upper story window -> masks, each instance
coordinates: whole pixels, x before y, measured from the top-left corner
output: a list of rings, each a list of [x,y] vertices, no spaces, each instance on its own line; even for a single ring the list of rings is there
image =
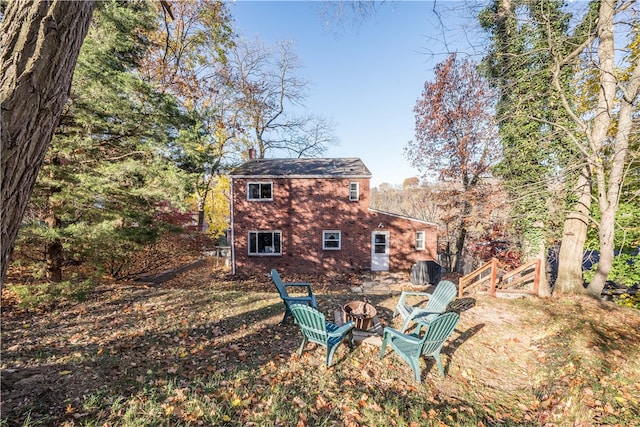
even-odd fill
[[[247,200],[273,200],[272,183],[270,182],[251,182],[247,184]]]
[[[323,250],[341,250],[341,232],[337,230],[324,230],[323,233]]]
[[[425,240],[426,242],[425,235],[425,231],[417,231],[415,235],[415,246],[416,250],[424,250],[426,249],[426,245]]]
[[[250,231],[248,234],[248,251],[249,255],[282,255],[281,246],[281,231]]]
[[[349,187],[349,200],[354,201],[360,200],[359,199],[359,183],[357,182],[350,182]]]

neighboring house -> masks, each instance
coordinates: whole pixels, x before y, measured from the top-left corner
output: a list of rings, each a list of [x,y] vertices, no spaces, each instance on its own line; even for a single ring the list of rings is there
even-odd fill
[[[231,172],[231,240],[233,273],[263,273],[275,268],[286,272],[309,273],[380,271],[410,271],[412,264],[419,260],[437,260],[437,227],[433,223],[369,209],[371,173],[359,158],[316,158],[311,159],[251,159]]]

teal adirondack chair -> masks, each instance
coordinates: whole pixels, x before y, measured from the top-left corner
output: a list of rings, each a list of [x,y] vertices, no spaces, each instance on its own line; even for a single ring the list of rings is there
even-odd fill
[[[384,357],[387,344],[391,346],[401,358],[408,362],[414,373],[414,377],[417,382],[421,382],[421,373],[419,361],[422,355],[434,357],[441,376],[445,377],[444,370],[440,358],[440,352],[443,345],[447,339],[452,333],[459,319],[459,314],[455,312],[449,312],[439,315],[427,325],[419,320],[413,334],[403,334],[392,328],[388,327],[384,329],[384,334],[380,354],[380,360]],[[421,328],[426,328],[426,332],[420,337]]]
[[[445,312],[449,303],[455,298],[457,291],[456,285],[449,281],[440,281],[436,287],[433,293],[403,291],[392,316],[400,314],[404,321],[400,332],[405,332],[410,322],[419,320],[426,323],[434,319],[437,315]],[[407,296],[417,296],[428,297],[427,303],[422,307],[416,306],[412,306],[407,303]]]
[[[348,322],[341,326],[339,326],[327,321],[322,313],[315,309],[306,305],[296,304],[291,304],[291,311],[300,329],[303,336],[303,340],[297,354],[302,355],[303,350],[308,342],[313,342],[318,344],[327,348],[326,364],[327,368],[331,366],[333,354],[340,343],[348,336],[349,347],[353,347],[353,339],[352,330],[355,325],[354,322]]]
[[[276,269],[271,269],[271,277],[285,306],[285,312],[282,320],[281,325],[285,323],[287,317],[291,316],[291,305],[296,304],[304,304],[317,309],[317,302],[312,292],[311,286],[309,283],[299,282],[288,282],[286,283],[282,281],[281,277]],[[307,296],[297,296],[293,297],[288,294],[286,287],[299,288],[305,288],[307,292]]]

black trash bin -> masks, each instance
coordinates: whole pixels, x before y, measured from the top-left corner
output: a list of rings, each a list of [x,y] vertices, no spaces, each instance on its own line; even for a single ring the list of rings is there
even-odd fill
[[[411,283],[415,285],[437,284],[441,280],[442,272],[442,267],[437,262],[430,260],[421,260],[412,266],[410,276]]]

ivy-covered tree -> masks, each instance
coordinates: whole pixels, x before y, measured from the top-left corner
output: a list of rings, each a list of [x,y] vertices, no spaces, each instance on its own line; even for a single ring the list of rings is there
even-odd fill
[[[173,97],[161,93],[142,80],[136,71],[141,57],[146,53],[147,43],[143,35],[157,20],[157,10],[150,2],[101,2],[96,9],[93,23],[80,53],[71,90],[71,100],[66,109],[46,157],[30,202],[30,223],[21,230],[23,242],[39,248],[34,242],[43,242],[47,277],[51,282],[61,281],[64,263],[92,261],[115,272],[134,248],[155,238],[159,230],[153,219],[162,200],[183,201],[187,193],[185,185],[188,181],[165,157],[168,140],[176,137],[183,118],[178,114]]]
[[[532,126],[535,131],[527,135],[516,131],[513,138],[505,140],[527,154],[518,161],[509,157],[508,166],[518,168],[518,164],[539,163],[543,171],[560,172],[561,182],[572,184],[565,188],[570,208],[564,218],[557,289],[559,293],[582,292],[582,259],[588,224],[592,220],[589,216],[592,195],[597,204],[601,218],[598,223],[600,259],[597,272],[589,285],[589,291],[597,295],[601,293],[613,259],[615,220],[621,194],[620,190],[625,179],[625,168],[640,82],[640,58],[631,46],[637,38],[637,7],[636,2],[621,0],[603,0],[590,2],[580,11],[575,4],[569,10],[562,1],[550,0],[497,0],[481,16],[481,22],[493,34],[493,46],[487,62],[502,94],[501,118],[505,124],[516,123]],[[578,99],[580,88],[595,82],[592,98]],[[527,150],[532,140],[544,143],[537,149]],[[622,53],[616,66],[616,49]],[[542,104],[534,103],[534,97],[541,98]],[[536,81],[536,76],[541,77],[540,84],[530,84]],[[503,126],[502,131],[508,137],[508,127]],[[564,145],[569,149],[556,150]]]
[[[484,69],[501,94],[496,111],[504,157],[493,171],[502,179],[512,201],[512,212],[515,227],[521,237],[534,252],[543,254],[547,243],[559,239],[558,231],[565,216],[563,206],[571,200],[566,200],[568,187],[572,186],[589,194],[580,168],[574,169],[566,167],[575,162],[576,154],[566,135],[549,123],[572,128],[567,113],[560,108],[560,101],[550,84],[552,56],[548,49],[547,29],[543,28],[545,15],[551,23],[548,30],[555,38],[568,32],[570,15],[561,11],[561,1],[518,1],[514,4],[497,0],[480,14],[481,25],[493,34],[491,47],[483,62]],[[564,86],[568,85],[572,75],[566,69],[561,79]],[[517,14],[516,10],[526,11],[525,18]],[[576,210],[575,216],[584,214],[584,210]],[[580,245],[580,236],[576,236],[576,245]],[[565,250],[570,243],[565,240]],[[565,259],[563,267],[569,265]],[[580,203],[585,203],[584,196]]]
[[[456,258],[455,267],[456,271],[461,271],[462,254],[475,201],[483,197],[482,192],[492,187],[483,185],[490,174],[490,170],[500,155],[500,149],[493,117],[493,110],[495,103],[495,95],[485,79],[478,73],[474,64],[466,60],[459,60],[455,54],[436,66],[434,82],[425,82],[424,90],[415,107],[416,129],[415,140],[410,142],[405,149],[405,154],[419,171],[425,175],[431,175],[443,182],[447,182],[457,194],[450,199],[456,205],[455,210],[459,221],[456,227],[456,237],[453,247]]]

